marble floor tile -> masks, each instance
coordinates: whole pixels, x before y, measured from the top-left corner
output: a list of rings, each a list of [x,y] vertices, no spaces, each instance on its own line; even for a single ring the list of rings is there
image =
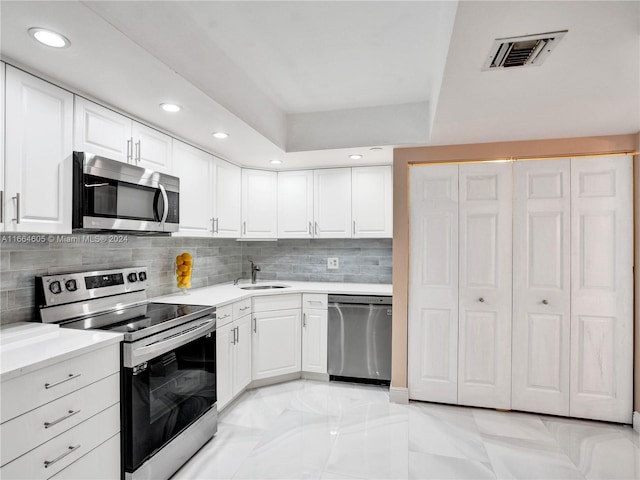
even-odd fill
[[[473,414],[479,430],[482,434],[505,437],[539,441],[553,443],[554,439],[542,420],[538,415],[510,411],[506,412],[502,412],[488,409],[475,409]]]
[[[467,459],[413,452],[409,452],[409,479],[422,479],[426,480],[435,479],[467,479],[471,480],[482,479],[495,479],[496,477],[489,462],[480,462]]]

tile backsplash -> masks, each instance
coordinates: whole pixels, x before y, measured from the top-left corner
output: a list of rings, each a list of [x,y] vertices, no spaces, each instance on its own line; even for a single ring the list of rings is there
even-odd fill
[[[114,268],[125,266],[147,266],[149,270],[149,283],[148,296],[153,297],[178,291],[174,273],[175,256],[187,250],[195,256],[191,283],[194,288],[229,282],[238,277],[248,278],[250,270],[248,260],[252,260],[262,268],[257,278],[264,280],[288,280],[372,283],[391,283],[391,239],[299,240],[281,240],[270,242],[239,242],[233,239],[92,235],[19,235],[1,234],[0,239],[0,324],[35,320],[34,297],[34,280],[36,275]],[[327,269],[327,257],[339,258],[339,267],[336,271]],[[29,242],[16,240],[31,237]]]

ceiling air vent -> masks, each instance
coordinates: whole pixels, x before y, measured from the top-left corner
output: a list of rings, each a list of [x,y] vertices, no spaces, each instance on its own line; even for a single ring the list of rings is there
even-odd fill
[[[540,34],[496,39],[492,47],[488,58],[483,67],[483,70],[528,66],[536,66],[541,65],[555,47],[568,31],[549,32]]]

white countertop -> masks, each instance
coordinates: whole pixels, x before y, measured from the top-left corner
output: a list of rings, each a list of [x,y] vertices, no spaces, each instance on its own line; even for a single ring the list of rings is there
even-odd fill
[[[354,295],[379,295],[390,296],[392,292],[392,285],[386,284],[369,284],[322,282],[280,281],[260,281],[255,285],[287,285],[287,288],[260,290],[243,290],[239,287],[252,285],[245,280],[238,285],[234,285],[230,283],[193,289],[189,290],[188,294],[179,293],[167,295],[150,299],[150,301],[162,303],[179,303],[212,306],[221,306],[247,298],[255,296],[274,295],[292,293],[318,293]]]
[[[22,322],[4,325],[0,329],[0,381],[2,382],[52,364],[57,363],[105,346],[122,341],[124,335],[117,333],[94,331],[87,331],[64,328],[54,324],[45,324],[33,322]]]

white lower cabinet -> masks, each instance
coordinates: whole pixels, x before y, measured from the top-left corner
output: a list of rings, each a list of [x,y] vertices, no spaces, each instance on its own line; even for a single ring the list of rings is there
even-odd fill
[[[327,295],[323,294],[303,294],[302,342],[302,371],[323,374],[327,374],[327,358],[328,324]]]
[[[61,472],[59,478],[119,478],[121,465],[119,440],[100,449],[99,462],[84,457],[114,438],[119,439],[120,425],[120,344],[113,344],[2,382],[2,422],[0,426],[0,437],[2,443],[0,477],[7,479],[48,479]]]
[[[120,434],[117,434],[82,457],[61,471],[52,478],[56,480],[116,480],[120,478],[121,473],[120,465],[111,460],[120,455],[121,444],[120,441]]]
[[[286,294],[274,296],[253,297],[253,313],[252,366],[252,380],[258,380],[301,371],[301,301],[300,294]],[[283,306],[287,309],[279,309]]]
[[[245,389],[251,381],[252,370],[251,359],[251,300],[247,299],[218,309],[217,314],[223,326],[218,326],[216,331],[217,383],[217,403],[218,411],[222,410],[231,400]]]

